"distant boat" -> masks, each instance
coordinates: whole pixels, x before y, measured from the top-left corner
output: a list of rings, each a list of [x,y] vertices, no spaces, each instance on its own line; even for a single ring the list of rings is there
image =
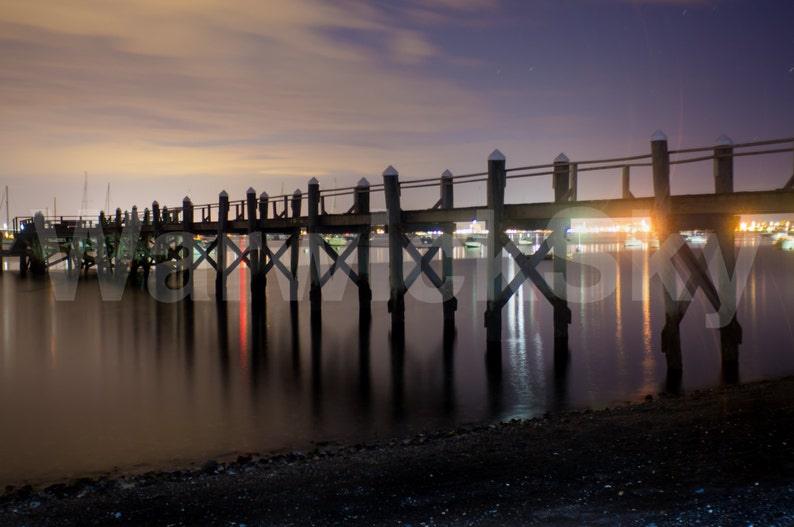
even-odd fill
[[[628,249],[643,248],[645,244],[640,240],[635,237],[628,237],[624,242],[624,247]]]
[[[697,231],[693,232],[682,232],[686,241],[688,243],[695,245],[700,245],[705,243],[709,241],[708,235],[704,232]]]
[[[325,238],[329,245],[338,247],[346,245],[349,241],[345,237],[339,236],[330,236]]]
[[[787,236],[783,237],[779,237],[774,244],[775,247],[785,251],[794,251],[794,238]]]
[[[464,242],[464,247],[469,248],[481,248],[482,244],[477,238],[473,237],[468,237]]]
[[[536,242],[532,239],[524,237],[525,238],[520,238],[517,243],[519,246],[534,245]]]

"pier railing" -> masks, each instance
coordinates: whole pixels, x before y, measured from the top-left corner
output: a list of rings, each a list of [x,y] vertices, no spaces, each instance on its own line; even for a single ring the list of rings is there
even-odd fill
[[[506,181],[512,190],[526,178],[549,178],[554,191],[554,202],[581,202],[579,179],[595,173],[613,173],[621,182],[621,194],[610,199],[627,200],[652,196],[639,196],[632,184],[632,177],[636,177],[636,169],[645,169],[641,176],[649,178],[653,166],[651,153],[622,157],[571,161],[562,153],[552,163],[506,168]],[[47,224],[60,225],[65,228],[103,225],[110,228],[135,220],[147,225],[159,225],[166,230],[171,230],[185,223],[186,206],[192,206],[192,224],[196,227],[217,225],[220,209],[219,203],[192,204],[187,197],[181,205],[169,207],[159,205],[156,201],[141,213],[136,213],[137,207],[128,212],[117,209],[113,215],[105,217],[111,211],[103,211],[101,218],[90,218],[86,215],[76,216],[46,216]],[[670,166],[712,162],[716,173],[720,166],[733,159],[794,153],[794,138],[790,138],[734,144],[722,135],[714,146],[671,150],[667,151]],[[454,175],[447,171],[444,176],[400,181],[400,192],[412,196],[411,202],[425,202],[426,207],[418,207],[417,211],[436,211],[440,209],[443,185],[461,186],[487,182],[488,172],[478,172]],[[301,204],[308,199],[307,194],[298,188],[294,193],[269,197],[266,192],[259,195],[257,207],[253,211],[258,221],[298,220],[304,228],[308,209]],[[354,196],[364,188],[372,195],[384,192],[384,184],[369,184],[366,180],[364,186],[358,186],[320,190],[318,211],[321,216],[340,216],[353,215],[355,209]],[[228,201],[228,221],[233,225],[248,223],[251,212],[248,199]],[[776,200],[764,207],[756,203],[734,209],[737,214],[777,212]],[[459,216],[458,221],[465,221],[470,212],[483,208],[484,204],[476,207],[468,207],[460,214],[449,212],[437,215],[442,222],[451,216]],[[779,186],[767,191],[794,189],[794,167]],[[32,222],[33,216],[14,218],[12,225],[16,232]],[[723,193],[731,174],[716,182],[715,194]],[[385,222],[385,214],[371,215],[370,222]],[[511,198],[505,205],[540,205],[540,203],[514,203]],[[435,187],[438,198],[428,199]],[[275,229],[285,226],[286,222],[276,222]],[[331,203],[341,201],[343,205],[332,208]],[[421,214],[418,219],[428,218],[428,214]],[[342,225],[350,222],[339,220]],[[742,198],[752,200],[748,195]]]
[[[639,210],[651,216],[654,231],[661,241],[655,266],[664,285],[665,318],[662,341],[669,371],[682,370],[679,326],[696,290],[701,289],[718,316],[723,364],[736,364],[742,329],[736,319],[736,292],[731,281],[737,261],[734,237],[738,214],[794,213],[794,161],[791,173],[782,174],[773,189],[734,190],[734,159],[794,154],[794,138],[736,144],[723,135],[710,147],[668,150],[667,137],[659,131],[651,137],[649,154],[575,161],[560,153],[551,163],[507,168],[505,156],[496,149],[489,157],[486,171],[455,175],[448,170],[436,177],[401,181],[397,170],[390,166],[382,173],[382,183],[372,184],[364,177],[354,187],[321,189],[318,179],[309,179],[307,189],[272,197],[249,188],[244,199],[233,200],[222,190],[216,203],[193,204],[188,196],[178,206],[166,207],[154,201],[150,209],[100,213],[98,217],[31,217],[14,219],[29,247],[13,254],[20,256],[20,271],[26,272],[27,262],[37,258],[36,269],[45,270],[50,257],[79,271],[94,266],[103,277],[120,269],[147,274],[154,268],[190,277],[199,264],[207,261],[216,272],[216,300],[224,301],[226,278],[240,264],[251,270],[251,302],[258,305],[264,302],[267,272],[277,270],[289,280],[290,301],[297,302],[299,250],[303,234],[308,239],[311,310],[319,317],[323,285],[339,270],[357,284],[362,322],[369,314],[371,295],[369,280],[369,237],[373,229],[382,228],[388,233],[389,301],[393,336],[404,332],[406,292],[421,275],[437,289],[444,309],[444,331],[452,329],[457,302],[452,287],[452,239],[456,224],[478,218],[487,224],[484,248],[487,271],[486,339],[490,347],[501,342],[501,310],[519,288],[528,280],[553,307],[555,349],[566,350],[572,314],[566,299],[566,232],[573,217],[633,217]],[[679,232],[696,228],[712,230],[728,273],[713,280],[704,261],[683,240]],[[686,176],[710,191],[697,194],[673,194],[671,187],[671,167],[711,162],[711,175]],[[579,182],[600,172],[620,179],[618,196],[583,200]],[[520,184],[528,178],[545,178],[554,193],[552,202],[521,202]],[[512,229],[546,229],[551,232],[531,255],[520,250],[505,231]],[[455,187],[483,183],[486,191],[475,206],[455,206]],[[442,233],[420,252],[407,235],[430,230]],[[548,284],[537,266],[553,252],[553,283]],[[514,260],[518,274],[505,277],[501,262],[504,253]],[[327,236],[346,233],[344,250],[333,249]],[[134,250],[119,250],[129,232],[138,237]],[[636,177],[648,178],[652,191],[640,196]],[[284,234],[283,243],[271,249],[266,234]],[[87,255],[85,238],[94,236],[98,254]],[[371,197],[381,194],[385,209],[372,210]],[[193,299],[193,285],[187,285],[177,294]],[[229,233],[249,236],[244,245],[228,237]],[[324,269],[320,262],[321,254],[332,262]],[[403,209],[406,196],[417,208]],[[355,252],[357,265],[346,263]],[[406,274],[404,260],[414,265]]]

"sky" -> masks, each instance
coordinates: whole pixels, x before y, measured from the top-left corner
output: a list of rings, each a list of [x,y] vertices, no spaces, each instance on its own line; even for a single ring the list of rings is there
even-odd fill
[[[508,167],[550,163],[562,151],[573,161],[645,154],[657,128],[668,135],[670,148],[709,147],[723,133],[738,143],[794,137],[794,3],[787,0],[409,0],[388,2],[299,0],[72,0],[0,1],[0,185],[8,185],[12,216],[56,208],[59,215],[77,214],[82,204],[85,173],[88,181],[87,205],[90,210],[104,208],[109,193],[110,209],[180,204],[186,195],[195,203],[215,202],[221,189],[241,200],[249,187],[273,196],[305,187],[312,176],[326,189],[354,186],[361,177],[380,184],[382,170],[393,164],[403,180],[440,176],[445,169],[461,174],[483,171],[494,147],[505,153]],[[792,154],[737,162],[736,190],[780,188],[792,174]],[[620,196],[620,174],[581,176],[580,199]],[[704,164],[696,174],[673,172],[673,193],[708,192],[712,187],[711,164]],[[540,179],[507,189],[513,201],[550,201],[551,180]],[[406,194],[403,207],[427,208],[435,202],[435,191],[425,189]],[[459,203],[483,201],[481,189],[476,184],[456,195]],[[650,195],[650,180],[641,174],[631,181],[636,195]]]

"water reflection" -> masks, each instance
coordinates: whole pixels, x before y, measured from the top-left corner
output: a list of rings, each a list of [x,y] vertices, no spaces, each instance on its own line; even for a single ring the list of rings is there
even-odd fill
[[[455,344],[456,332],[454,328],[445,327],[443,334],[442,356],[443,360],[442,409],[443,415],[448,418],[454,416],[456,404],[455,375]]]
[[[396,328],[393,324],[389,341],[390,347],[389,347],[391,362],[391,387],[392,415],[396,423],[403,423],[405,416],[405,358],[406,352],[404,326],[398,325]]]
[[[358,288],[348,286],[339,300],[324,300],[321,311],[312,312],[307,302],[284,301],[275,282],[262,305],[250,305],[250,276],[242,272],[229,278],[240,298],[223,303],[182,301],[171,304],[154,302],[144,290],[129,289],[120,303],[100,302],[96,280],[81,281],[76,302],[56,302],[46,281],[20,280],[10,273],[0,278],[0,298],[5,303],[0,324],[0,419],[6,432],[0,438],[0,481],[6,483],[88,471],[211,457],[231,452],[297,448],[317,439],[361,440],[468,422],[534,416],[575,407],[597,406],[664,390],[665,370],[658,340],[664,313],[659,288],[650,281],[647,258],[634,265],[630,254],[614,253],[620,270],[614,293],[595,303],[571,304],[574,317],[567,346],[555,346],[552,307],[529,283],[520,288],[504,309],[503,341],[486,349],[483,322],[484,302],[478,291],[480,261],[468,258],[455,262],[455,272],[465,278],[458,299],[457,328],[444,332],[442,303],[422,303],[408,294],[405,331],[392,333],[384,301],[373,300],[371,315],[358,309]],[[794,356],[779,351],[781,343],[794,341],[794,329],[787,314],[794,308],[794,282],[788,277],[792,255],[761,248],[740,304],[738,318],[745,330],[739,358],[743,380],[794,372]],[[681,330],[686,364],[681,382],[684,390],[720,382],[718,331],[705,328],[703,308],[691,309]],[[581,285],[598,284],[597,269],[584,265],[569,273],[569,279]],[[640,294],[631,292],[632,272],[642,273]],[[541,274],[553,271],[551,262],[540,263]],[[517,268],[506,259],[507,274]]]

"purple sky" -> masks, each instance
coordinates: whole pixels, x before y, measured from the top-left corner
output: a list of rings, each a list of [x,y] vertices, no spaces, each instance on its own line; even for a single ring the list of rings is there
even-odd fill
[[[139,1],[96,0],[0,2],[0,183],[10,186],[12,216],[50,208],[56,195],[59,214],[76,214],[81,204],[84,172],[89,173],[88,209],[104,208],[107,184],[111,183],[111,208],[147,207],[154,200],[176,206],[188,193],[195,203],[213,202],[223,188],[236,200],[250,187],[274,195],[305,187],[310,176],[319,178],[322,188],[352,186],[363,176],[377,184],[384,167],[394,164],[403,180],[438,176],[447,168],[458,174],[484,171],[489,152],[499,147],[510,166],[549,163],[562,151],[573,161],[647,153],[651,134],[659,128],[668,135],[671,149],[710,146],[723,132],[738,143],[794,136],[794,1],[583,0],[579,1],[420,0],[385,2],[298,0],[283,2],[251,0]],[[792,154],[737,162],[736,190],[780,188],[792,173]],[[616,172],[582,180],[580,199],[619,196],[620,175]],[[673,174],[673,193],[706,192],[711,188],[711,164],[702,164],[696,176]],[[550,181],[543,179],[508,190],[513,200],[551,200]],[[430,207],[435,200],[409,193],[405,207]],[[637,175],[634,194],[650,194],[650,182]],[[459,202],[478,201],[475,185]]]

